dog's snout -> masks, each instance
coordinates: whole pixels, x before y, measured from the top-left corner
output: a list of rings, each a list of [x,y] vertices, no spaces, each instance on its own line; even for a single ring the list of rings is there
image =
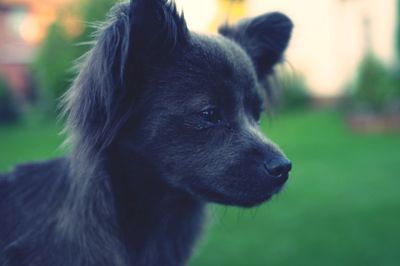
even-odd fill
[[[288,174],[292,167],[292,165],[291,161],[284,157],[277,157],[270,160],[268,161],[264,164],[269,174],[275,177],[280,177],[285,176]]]

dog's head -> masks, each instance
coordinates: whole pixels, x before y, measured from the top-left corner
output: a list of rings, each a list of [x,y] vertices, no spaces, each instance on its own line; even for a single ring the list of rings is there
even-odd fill
[[[129,4],[121,5],[113,11],[111,20],[99,34],[97,43],[85,62],[70,99],[70,125],[82,143],[88,143],[100,150],[112,146],[123,150],[124,160],[132,160],[132,165],[138,160],[169,185],[186,191],[205,200],[231,205],[252,206],[267,200],[282,187],[287,179],[292,164],[275,145],[260,132],[259,121],[267,93],[266,78],[272,72],[274,65],[280,61],[290,38],[292,23],[284,14],[271,13],[242,21],[234,26],[223,26],[217,36],[205,36],[188,31],[183,17],[178,14],[174,5],[166,0],[136,0]]]

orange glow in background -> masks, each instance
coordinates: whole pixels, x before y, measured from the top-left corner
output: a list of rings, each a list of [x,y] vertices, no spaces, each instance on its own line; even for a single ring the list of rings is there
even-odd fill
[[[225,0],[176,0],[179,9],[183,10],[189,27],[193,30],[203,32],[215,32],[218,26],[228,21],[232,23],[243,17],[252,16],[271,11],[281,11],[288,15],[294,22],[295,26],[291,43],[285,59],[294,67],[295,71],[304,74],[308,85],[312,92],[318,96],[338,96],[354,76],[358,65],[366,50],[366,34],[370,35],[370,46],[374,53],[388,65],[393,64],[394,56],[394,41],[396,0],[379,1],[373,0],[244,0],[229,1]],[[18,30],[22,39],[29,44],[37,45],[44,37],[48,26],[56,19],[58,14],[72,4],[76,4],[78,0],[1,0],[5,4],[20,4],[26,6],[28,13],[21,23]],[[83,28],[82,21],[70,12],[63,12],[62,22],[67,25],[68,33],[72,36],[80,33]],[[369,21],[369,29],[365,29],[365,18]]]
[[[28,15],[19,26],[19,32],[23,40],[29,43],[38,43],[44,37],[45,33],[41,28],[39,23],[35,17],[31,15]]]

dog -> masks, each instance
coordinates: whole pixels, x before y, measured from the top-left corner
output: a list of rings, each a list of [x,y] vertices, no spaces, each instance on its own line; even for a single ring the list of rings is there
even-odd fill
[[[110,12],[108,20],[99,31],[94,45],[81,64],[79,72],[65,100],[70,149],[67,156],[53,160],[17,166],[11,173],[0,174],[0,265],[5,266],[100,266],[156,265],[171,266],[187,265],[194,244],[202,229],[206,202],[245,207],[260,205],[282,189],[291,168],[291,163],[277,146],[260,132],[258,123],[260,114],[267,105],[265,100],[271,89],[266,81],[273,73],[274,66],[281,61],[291,35],[293,24],[288,17],[280,13],[269,13],[231,25],[223,25],[216,36],[201,35],[188,30],[182,13],[178,12],[174,3],[166,0],[135,0],[118,4]]]

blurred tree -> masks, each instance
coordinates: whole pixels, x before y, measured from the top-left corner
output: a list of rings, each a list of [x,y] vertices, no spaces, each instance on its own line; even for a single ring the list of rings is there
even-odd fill
[[[311,96],[306,84],[305,80],[303,75],[299,73],[286,71],[278,75],[277,85],[280,90],[278,97],[278,102],[279,108],[286,110],[296,110],[300,109],[305,108],[311,103]]]
[[[81,1],[78,10],[80,10],[80,15],[83,17],[86,24],[82,33],[76,39],[77,41],[81,41],[83,42],[91,40],[96,27],[93,26],[93,24],[97,24],[105,20],[106,15],[113,5],[114,5],[118,2],[115,0],[84,0],[86,1]],[[87,46],[83,51],[87,51]]]
[[[209,25],[208,28],[210,32],[216,32],[220,26],[226,23],[233,24],[237,22],[244,17],[246,13],[246,9],[245,0],[217,0],[217,11],[214,18]]]
[[[62,95],[65,90],[69,85],[72,78],[72,74],[70,70],[73,61],[79,54],[79,50],[71,44],[74,42],[69,38],[65,32],[60,19],[49,27],[47,36],[39,50],[37,58],[33,66],[34,72],[41,92],[41,96],[44,96],[46,101],[52,101],[56,98]]]
[[[18,118],[19,114],[15,100],[6,81],[0,75],[0,124],[16,122]]]
[[[381,111],[385,109],[387,105],[396,100],[400,96],[398,82],[394,72],[390,71],[373,53],[368,52],[360,64],[358,73],[353,90],[352,99],[356,107],[360,107],[363,109],[369,109],[372,111]]]
[[[365,42],[366,52],[359,66],[355,82],[347,100],[353,110],[357,111],[366,112],[384,113],[390,111],[396,110],[400,108],[400,64],[400,0],[396,0],[397,20],[396,46],[397,68],[389,68],[375,55],[372,48],[370,35],[371,27],[370,22],[368,18],[364,18],[365,36]]]
[[[90,45],[84,44],[92,39],[95,28],[93,25],[104,20],[109,9],[115,4],[115,0],[85,0],[78,3],[76,7],[70,10],[75,10],[77,17],[81,17],[84,22],[83,29],[77,36],[71,36],[67,34],[65,22],[63,24],[63,12],[59,17],[54,24],[50,26],[46,37],[39,49],[38,55],[32,66],[33,70],[43,101],[46,106],[54,107],[56,102],[55,100],[61,96],[70,86],[75,74],[72,70],[75,60],[82,56],[84,53],[90,49]]]

